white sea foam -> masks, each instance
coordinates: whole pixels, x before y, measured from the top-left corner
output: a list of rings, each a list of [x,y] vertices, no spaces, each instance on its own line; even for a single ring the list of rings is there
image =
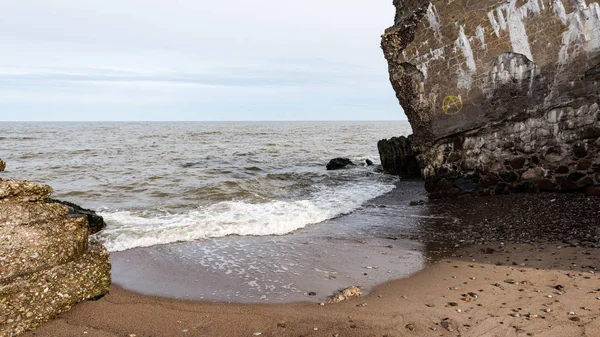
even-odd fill
[[[355,210],[368,200],[389,192],[394,188],[393,184],[370,181],[352,183],[339,188],[328,187],[304,200],[292,201],[272,201],[265,203],[249,203],[242,201],[227,201],[214,204],[181,214],[172,214],[150,217],[130,211],[106,211],[100,213],[108,224],[107,228],[96,236],[109,251],[121,251],[137,247],[144,247],[183,241],[192,241],[197,239],[223,237],[229,235],[251,235],[258,236],[286,234],[309,225],[318,223]]]

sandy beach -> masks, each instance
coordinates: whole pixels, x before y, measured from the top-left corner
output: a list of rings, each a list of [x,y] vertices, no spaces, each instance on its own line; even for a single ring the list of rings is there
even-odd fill
[[[142,295],[112,285],[109,295],[97,301],[87,301],[25,336],[321,336],[600,336],[600,251],[594,242],[598,229],[598,199],[559,194],[517,195],[472,199],[467,198],[429,202],[425,206],[434,214],[441,211],[460,215],[461,221],[453,227],[434,221],[407,235],[418,238],[429,248],[429,267],[407,278],[386,282],[375,288],[368,296],[353,298],[337,304],[310,302],[278,304],[232,304],[196,301],[186,301]],[[558,206],[540,211],[540,205],[551,202]],[[466,235],[468,240],[458,240]]]
[[[440,260],[425,270],[410,277],[381,285],[369,296],[351,299],[337,304],[302,303],[267,305],[252,305],[178,301],[135,294],[113,286],[109,295],[98,301],[88,301],[26,336],[254,336],[320,336],[600,336],[600,276],[594,268],[600,265],[600,250],[592,248],[565,247],[561,242],[542,246],[522,244],[499,246],[474,246],[461,252],[464,257]]]

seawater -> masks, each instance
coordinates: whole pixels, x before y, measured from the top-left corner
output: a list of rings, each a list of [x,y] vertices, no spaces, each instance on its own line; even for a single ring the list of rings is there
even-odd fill
[[[410,124],[400,121],[379,122],[218,122],[0,123],[0,157],[8,164],[2,178],[24,179],[51,185],[54,189],[54,197],[70,201],[99,211],[109,226],[96,237],[111,251],[120,251],[141,247],[234,235],[245,236],[283,235],[354,211],[367,201],[393,190],[397,178],[380,174],[363,165],[366,158],[380,164],[376,144],[379,139],[410,134]],[[337,171],[326,171],[325,164],[334,157],[348,157],[359,165],[354,168]]]

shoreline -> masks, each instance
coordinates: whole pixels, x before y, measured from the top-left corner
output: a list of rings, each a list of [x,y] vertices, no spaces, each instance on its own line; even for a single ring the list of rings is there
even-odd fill
[[[600,336],[600,250],[595,242],[600,232],[598,199],[571,195],[543,194],[435,201],[419,207],[427,207],[432,217],[424,219],[419,229],[405,233],[407,237],[420,238],[428,250],[430,264],[423,270],[406,278],[386,282],[376,287],[369,295],[323,306],[313,302],[303,302],[276,304],[245,304],[179,300],[139,294],[113,286],[109,295],[95,302],[87,301],[25,336],[241,336],[252,336],[260,332],[261,336],[542,336]],[[557,205],[540,212],[539,206],[553,200]],[[454,217],[435,217],[441,214],[460,214],[460,222]],[[392,242],[401,237],[387,237]]]
[[[389,240],[419,225],[425,209],[407,206],[411,200],[422,198],[424,192],[421,181],[406,181],[398,183],[396,190],[370,200],[354,211],[280,236],[232,236],[215,239],[208,239],[139,248],[111,254],[113,282],[124,288],[139,293],[174,298],[223,302],[260,303],[287,303],[307,300],[315,302],[326,301],[335,291],[351,286],[361,286],[364,292],[368,292],[377,285],[390,280],[408,276],[422,269],[426,263],[423,243],[408,239]]]
[[[234,304],[179,300],[137,294],[111,285],[111,293],[97,302],[88,301],[24,336],[251,336],[259,331],[262,336],[407,336],[597,336],[600,332],[600,291],[598,287],[600,275],[580,266],[600,265],[600,256],[597,248],[567,247],[557,248],[562,243],[556,242],[542,247],[525,244],[510,244],[502,246],[473,246],[461,252],[462,258],[442,259],[423,270],[407,278],[387,282],[375,288],[370,295],[324,306],[309,302],[278,304]],[[514,261],[517,265],[495,265],[500,261]],[[481,248],[495,249],[493,254],[482,253]]]

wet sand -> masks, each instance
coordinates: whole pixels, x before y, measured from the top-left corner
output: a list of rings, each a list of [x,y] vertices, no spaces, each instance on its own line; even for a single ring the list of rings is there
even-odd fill
[[[113,283],[133,292],[177,299],[245,303],[280,303],[304,301],[322,302],[339,289],[354,285],[368,293],[378,284],[411,275],[423,269],[427,262],[424,245],[419,241],[396,237],[413,232],[422,225],[421,221],[428,218],[426,208],[408,206],[412,199],[426,198],[420,181],[405,181],[393,192],[369,201],[356,211],[282,236],[234,236],[134,249],[111,254]]]
[[[142,295],[113,286],[109,295],[97,301],[87,301],[25,336],[335,336],[600,336],[600,252],[598,248],[600,233],[600,200],[577,195],[543,194],[539,195],[516,195],[473,199],[439,200],[415,207],[431,216],[419,218],[419,225],[395,233],[386,229],[376,234],[378,240],[388,240],[391,244],[407,238],[422,242],[426,259],[431,262],[427,268],[407,278],[384,282],[367,296],[352,299],[336,304],[321,305],[317,302],[262,304],[234,304],[179,300]]]

